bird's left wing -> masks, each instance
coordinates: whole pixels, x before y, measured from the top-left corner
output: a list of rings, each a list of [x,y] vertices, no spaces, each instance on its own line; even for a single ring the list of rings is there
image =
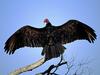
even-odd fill
[[[4,49],[5,47],[5,52],[11,54],[13,54],[15,51],[17,49],[25,46],[30,47],[42,47],[43,46],[43,42],[44,42],[42,33],[41,29],[35,28],[28,25],[26,26],[25,26],[16,31],[6,42],[5,45]]]
[[[69,21],[60,26],[57,26],[56,31],[55,29],[53,33],[54,37],[54,38],[56,42],[64,44],[72,42],[76,40],[87,40],[91,43],[92,41],[93,43],[96,38],[96,35],[94,30],[92,28],[85,24],[79,21],[75,20],[69,20]]]

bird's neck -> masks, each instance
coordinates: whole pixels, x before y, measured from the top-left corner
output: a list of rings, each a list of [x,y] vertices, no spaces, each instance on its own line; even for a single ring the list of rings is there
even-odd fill
[[[46,27],[51,27],[52,25],[50,22],[46,24]]]
[[[48,34],[52,32],[54,28],[53,27],[51,23],[47,23],[49,24],[46,24],[46,29]]]

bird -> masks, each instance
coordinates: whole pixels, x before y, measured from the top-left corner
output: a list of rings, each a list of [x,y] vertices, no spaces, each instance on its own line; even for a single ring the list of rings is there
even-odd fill
[[[15,51],[20,48],[27,47],[33,47],[31,48],[38,47],[42,47],[43,49],[41,53],[41,56],[42,54],[45,58],[45,61],[50,60],[50,59],[59,57],[63,54],[66,49],[64,46],[64,44],[71,43],[77,40],[86,40],[90,43],[94,43],[95,40],[97,36],[94,29],[91,28],[91,27],[84,23],[78,20],[72,19],[69,20],[61,25],[57,26],[52,25],[48,18],[46,18],[45,20],[44,18],[45,27],[39,28],[33,27],[29,25],[26,25],[22,27],[19,29],[9,37],[5,43],[5,44],[4,48],[6,53],[10,54],[14,54]]]

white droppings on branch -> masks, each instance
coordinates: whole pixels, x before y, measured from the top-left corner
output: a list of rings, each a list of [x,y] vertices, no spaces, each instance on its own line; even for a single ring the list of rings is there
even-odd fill
[[[40,66],[45,63],[45,58],[42,58],[36,62],[26,66],[18,69],[10,73],[9,75],[18,75],[24,72],[31,71],[36,68]]]

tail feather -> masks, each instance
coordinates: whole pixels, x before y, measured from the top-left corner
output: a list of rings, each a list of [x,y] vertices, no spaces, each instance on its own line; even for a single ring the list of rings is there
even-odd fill
[[[43,49],[42,53],[40,54],[45,55],[45,59],[46,61],[52,59],[52,58],[56,58],[60,56],[60,55],[64,53],[64,51],[66,48],[64,46],[60,45],[56,45],[52,46],[45,46]]]

